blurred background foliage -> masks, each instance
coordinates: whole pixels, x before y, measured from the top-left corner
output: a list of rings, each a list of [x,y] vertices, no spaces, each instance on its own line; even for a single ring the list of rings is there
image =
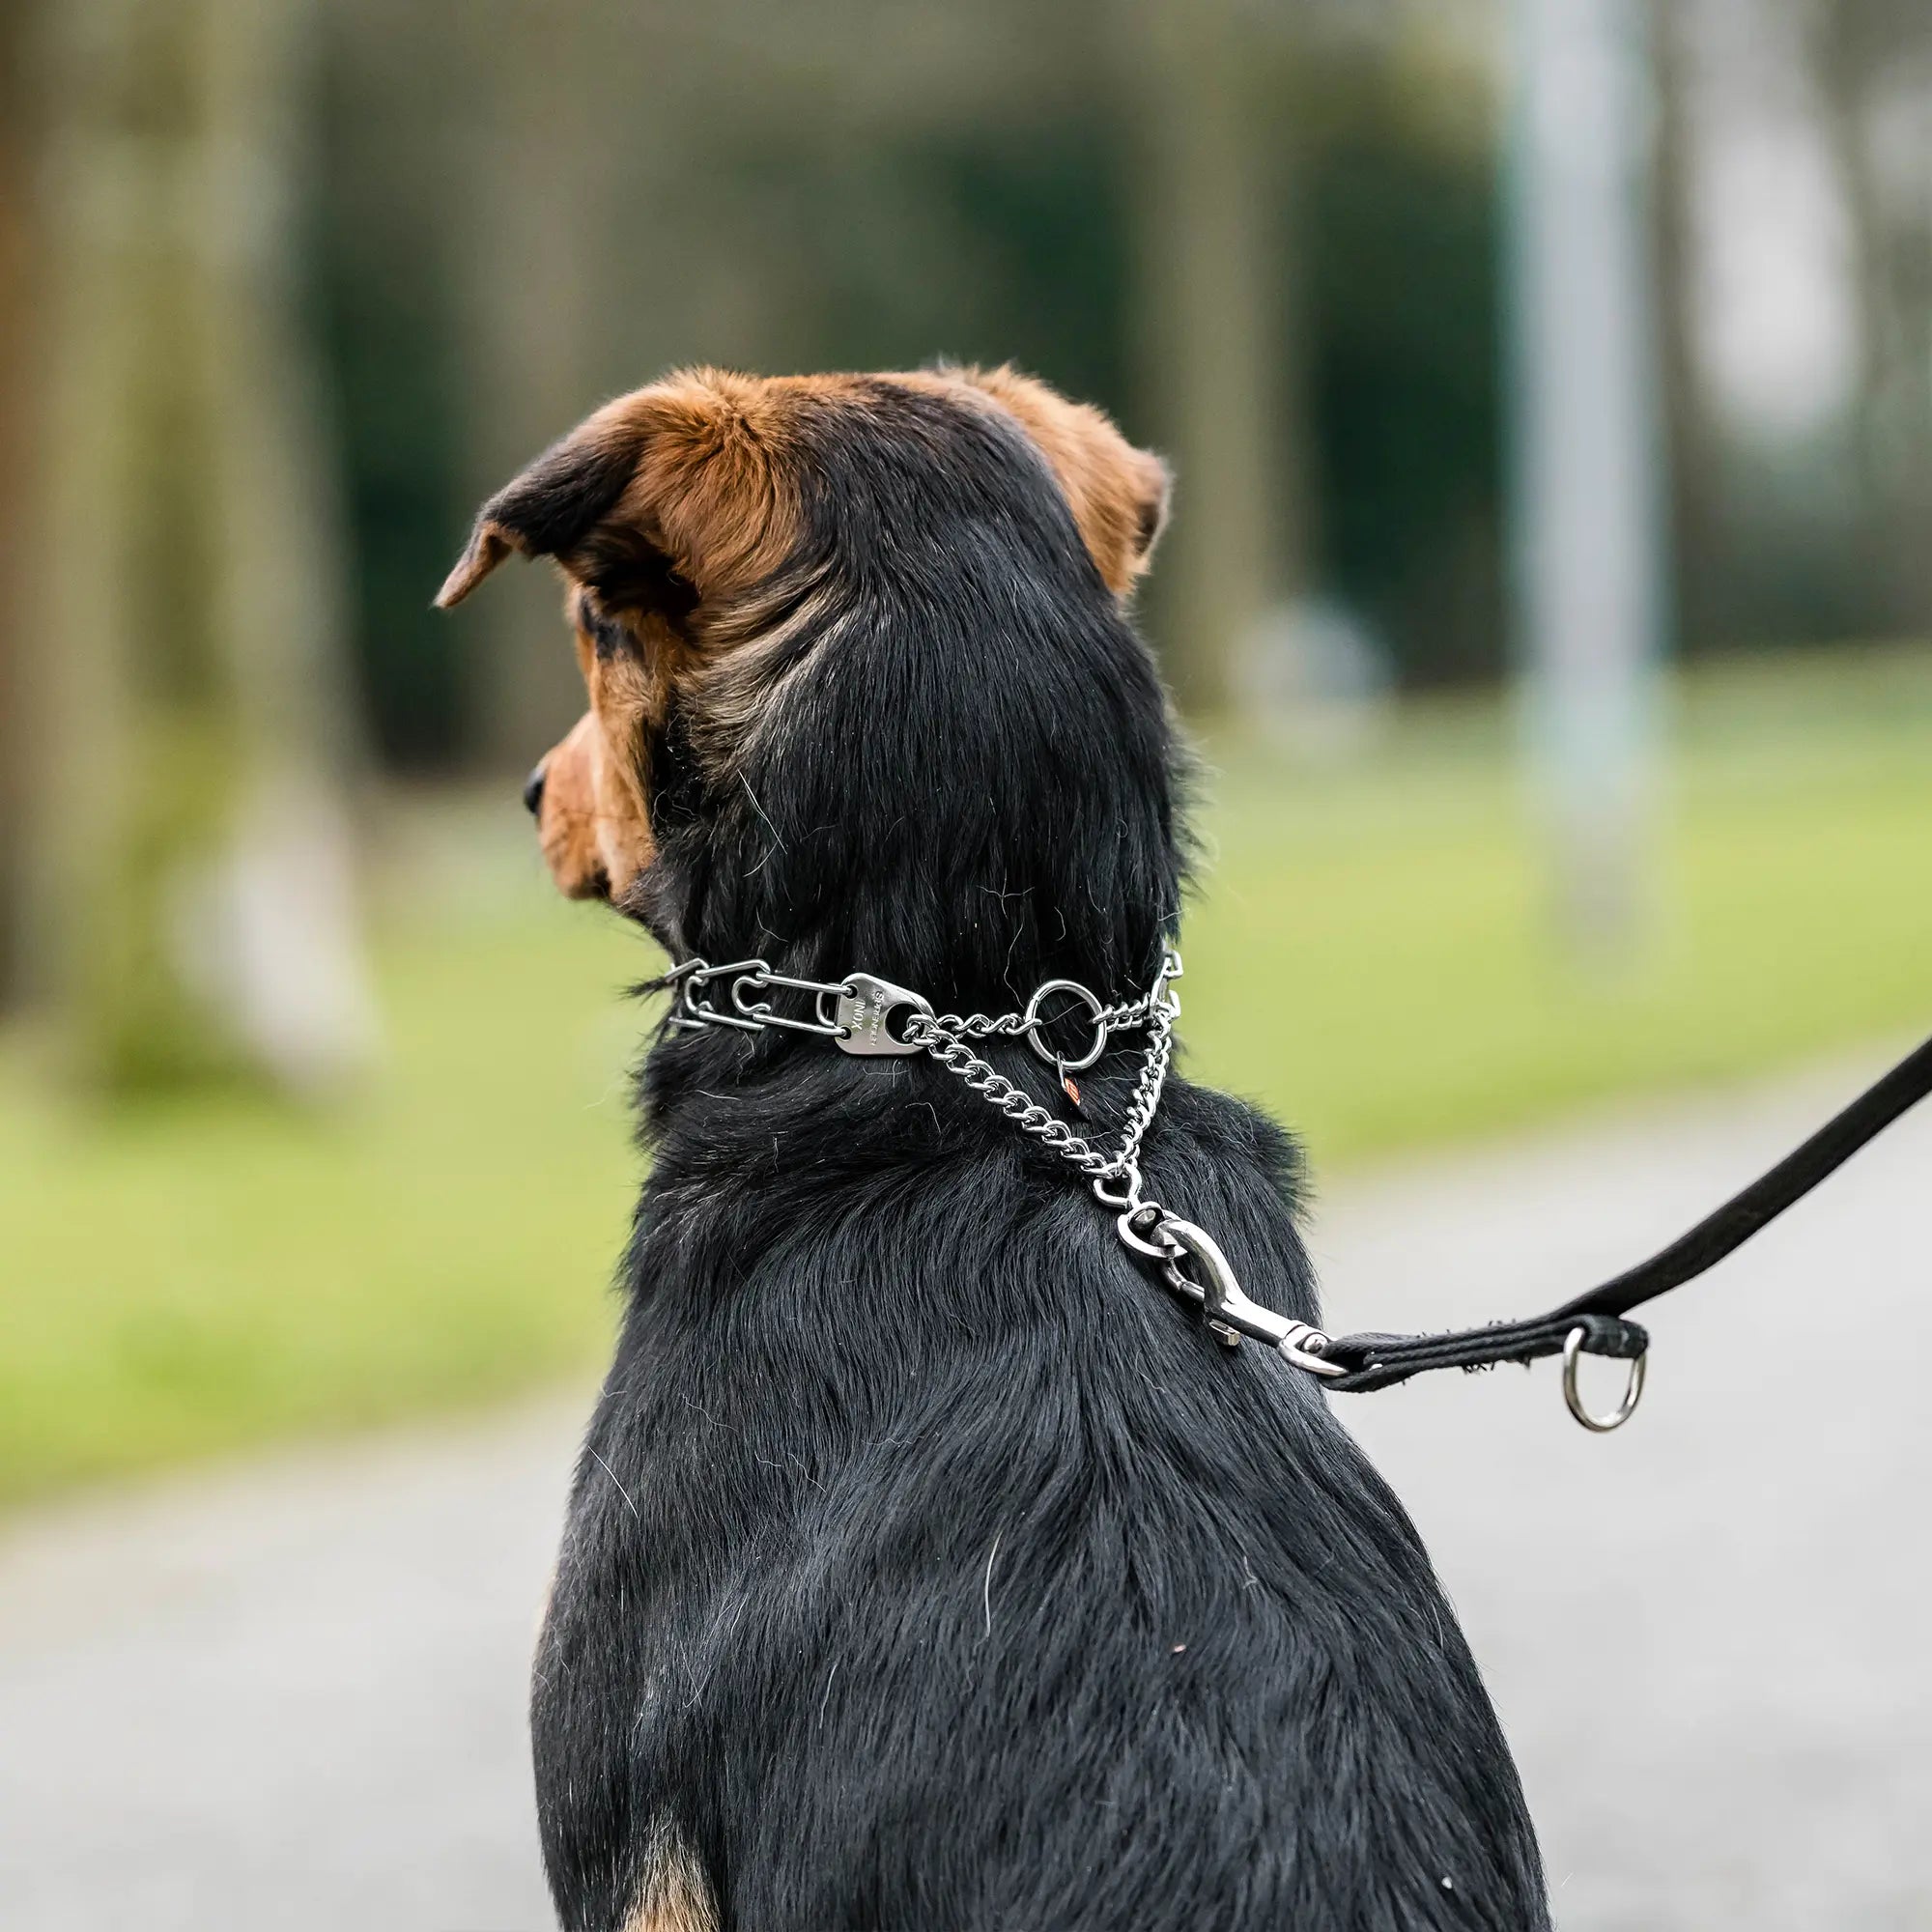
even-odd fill
[[[1108,408],[1142,441],[1165,441],[1176,399],[1152,344],[1146,282],[1162,276],[1140,181],[1151,145],[1132,10],[1079,0],[1049,10],[951,9],[952,32],[933,31],[921,12],[882,42],[871,9],[833,10],[852,43],[795,46],[580,6],[545,28],[537,75],[496,59],[514,13],[428,3],[409,35],[340,6],[326,43],[326,144],[314,291],[334,374],[357,564],[356,664],[380,746],[397,763],[433,770],[471,763],[491,743],[488,663],[421,605],[420,558],[447,547],[488,478],[540,445],[583,402],[683,359],[776,369],[917,366],[935,357],[1017,363]],[[1283,272],[1265,353],[1296,391],[1267,426],[1307,488],[1274,494],[1271,549],[1374,623],[1405,685],[1497,677],[1503,669],[1494,87],[1476,40],[1438,45],[1424,28],[1372,33],[1296,21],[1236,20],[1249,63],[1240,93],[1208,110],[1242,117],[1265,176],[1255,197],[1261,246]],[[546,417],[476,366],[507,326],[514,356],[541,342],[545,384],[570,398]],[[513,124],[547,150],[536,171],[504,184],[497,173]],[[547,283],[510,291],[492,281],[535,245]],[[491,323],[477,301],[527,303],[527,316]],[[474,87],[439,83],[469,57]],[[503,417],[535,417],[517,440]]]
[[[1532,0],[1059,0],[1059,5],[485,0],[0,0],[0,1497],[191,1453],[490,1395],[593,1360],[633,1179],[623,1072],[647,1015],[611,996],[655,964],[647,941],[547,895],[515,783],[582,704],[551,581],[513,572],[455,621],[427,606],[478,500],[599,400],[686,359],[775,370],[1010,359],[1108,409],[1179,469],[1175,526],[1142,614],[1214,772],[1185,990],[1194,1072],[1266,1100],[1332,1164],[1535,1122],[1586,1101],[1744,1071],[1924,1022],[1932,972],[1932,17],[1918,0],[1590,0],[1640,32],[1648,300],[1668,533],[1660,749],[1640,837],[1652,912],[1613,957],[1580,957],[1551,920],[1550,841],[1523,779],[1510,577],[1512,39]]]

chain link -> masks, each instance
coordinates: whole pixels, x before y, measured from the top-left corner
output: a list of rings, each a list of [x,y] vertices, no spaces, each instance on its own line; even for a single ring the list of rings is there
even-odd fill
[[[916,1015],[903,1030],[906,1043],[922,1050],[1026,1133],[1041,1142],[1089,1178],[1097,1200],[1117,1213],[1116,1229],[1124,1246],[1156,1264],[1163,1280],[1176,1292],[1202,1303],[1210,1331],[1232,1348],[1245,1335],[1262,1340],[1305,1373],[1327,1378],[1343,1372],[1324,1358],[1330,1338],[1311,1324],[1275,1314],[1246,1297],[1220,1249],[1207,1232],[1145,1196],[1140,1166],[1141,1147],[1156,1113],[1171,1059],[1179,1002],[1169,983],[1179,972],[1179,956],[1169,955],[1151,994],[1131,1009],[1149,1028],[1150,1038],[1115,1152],[1096,1147],[976,1054],[968,1040],[1019,1030],[980,1017]]]
[[[1140,1015],[1119,1025],[1148,1024],[1151,1035],[1118,1150],[1111,1154],[1096,1147],[974,1053],[967,1038],[1018,1031],[977,1015],[965,1020],[953,1015],[914,1018],[904,1036],[1029,1135],[1037,1138],[1094,1180],[1127,1180],[1129,1201],[1139,1202],[1139,1150],[1156,1113],[1172,1052],[1172,1031],[1179,1002],[1164,987],[1171,975],[1165,972],[1154,992],[1134,1006]]]
[[[1053,980],[1037,988],[1022,1013],[938,1015],[919,993],[859,971],[835,983],[779,974],[760,958],[715,966],[688,959],[665,976],[678,999],[668,1024],[687,1030],[721,1026],[753,1033],[775,1028],[831,1037],[848,1055],[927,1055],[1025,1133],[1049,1148],[1089,1179],[1096,1201],[1115,1214],[1118,1236],[1132,1252],[1156,1264],[1171,1289],[1202,1302],[1210,1330],[1232,1347],[1244,1335],[1265,1341],[1305,1372],[1327,1378],[1343,1371],[1323,1358],[1329,1339],[1317,1328],[1264,1309],[1244,1295],[1225,1257],[1207,1232],[1145,1196],[1140,1165],[1142,1146],[1156,1114],[1171,1062],[1179,1001],[1172,986],[1182,971],[1179,954],[1168,950],[1148,994],[1109,1006],[1076,980]],[[1146,1027],[1150,1037],[1117,1147],[1111,1153],[1078,1132],[975,1052],[973,1041],[1022,1037],[1056,1071],[1077,1107],[1078,1094],[1067,1075],[1096,1061],[1115,1032]],[[1084,1056],[1069,1060],[1044,1038],[1044,1003],[1057,992],[1071,996],[1086,1009],[1081,1021],[1093,1034]],[[764,995],[776,987],[813,996],[812,1019],[781,1015]],[[706,997],[718,980],[728,980],[729,1011]]]
[[[1026,1036],[1039,1023],[1025,1012],[1012,1012],[995,1016],[944,1014],[935,1015],[931,1024],[956,1037],[975,1038]],[[1134,1001],[1097,1007],[1083,1023],[1104,1034],[1131,1029],[1146,1023],[1162,995],[1157,989]],[[1179,975],[1163,972],[1162,981]],[[1178,955],[1170,953],[1167,957],[1178,962]]]
[[[1172,1055],[1172,1034],[1180,1004],[1172,986],[1182,971],[1179,955],[1169,950],[1148,993],[1108,1006],[1072,980],[1048,981],[1022,1010],[997,1015],[914,1012],[901,1028],[902,1050],[923,1051],[1027,1133],[1042,1141],[1096,1182],[1121,1182],[1122,1193],[1100,1197],[1111,1207],[1141,1205],[1139,1151],[1157,1109]],[[715,966],[695,958],[672,969],[666,980],[677,988],[678,1004],[669,1023],[680,1029],[727,1028],[751,1032],[776,1028],[845,1039],[848,1029],[826,1018],[826,1003],[850,996],[860,975],[841,982],[819,982],[776,973],[762,958]],[[1065,1078],[1068,1067],[1091,1064],[1114,1033],[1143,1028],[1151,1035],[1117,1149],[1112,1154],[1096,1147],[975,1053],[970,1041],[1024,1037]],[[1041,1006],[1048,994],[1063,989],[1087,1006],[1081,1024],[1093,1030],[1093,1042],[1085,1058],[1075,1064],[1061,1061],[1043,1039]],[[768,999],[747,998],[780,986],[814,995],[817,1017],[805,1021],[777,1013]],[[705,994],[720,980],[728,980],[729,1010],[712,1004]]]

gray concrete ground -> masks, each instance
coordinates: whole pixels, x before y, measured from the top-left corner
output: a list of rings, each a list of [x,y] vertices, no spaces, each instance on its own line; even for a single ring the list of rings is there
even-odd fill
[[[1450,1377],[1341,1406],[1409,1502],[1454,1592],[1519,1750],[1565,1932],[1932,1928],[1932,1425],[1922,1392],[1932,1343],[1932,1117],[1908,1122],[1706,1284],[1663,1305],[1643,1411],[1620,1435],[1589,1438],[1562,1413],[1554,1366]],[[296,1457],[14,1520],[0,1536],[0,1925],[8,1932],[521,1932],[550,1924],[534,1849],[522,1719],[523,1676],[582,1399],[475,1425]],[[1791,1143],[1877,1066],[1877,1056],[1796,1081],[1661,1108],[1336,1187],[1314,1230],[1335,1326],[1437,1326],[1538,1308],[1669,1237]],[[1595,1363],[1603,1401],[1622,1371]]]

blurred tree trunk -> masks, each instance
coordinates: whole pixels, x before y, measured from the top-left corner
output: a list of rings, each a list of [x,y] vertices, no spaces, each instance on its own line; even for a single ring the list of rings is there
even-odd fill
[[[1182,708],[1201,719],[1226,714],[1238,702],[1244,653],[1268,613],[1303,587],[1307,497],[1296,382],[1284,363],[1290,336],[1280,239],[1287,132],[1264,126],[1254,82],[1259,54],[1237,0],[1200,0],[1185,8],[1157,0],[1127,0],[1132,85],[1140,156],[1132,200],[1141,216],[1142,308],[1147,318],[1143,380],[1154,424],[1179,475],[1172,547],[1156,581],[1168,673]]]
[[[1932,200],[1927,194],[1921,155],[1913,192],[1904,201],[1880,169],[1872,120],[1886,82],[1932,60],[1932,15],[1920,0],[1812,0],[1807,9],[1807,51],[1824,128],[1844,206],[1860,330],[1860,377],[1855,420],[1856,446],[1874,552],[1869,563],[1891,623],[1924,637],[1932,633]]]
[[[1715,591],[1721,574],[1720,481],[1713,415],[1703,377],[1697,339],[1698,263],[1690,129],[1695,116],[1686,20],[1669,0],[1651,0],[1650,39],[1658,106],[1654,162],[1663,426],[1669,480],[1671,601],[1675,636],[1689,649],[1712,644],[1722,623]]]
[[[480,118],[470,194],[461,212],[461,311],[470,319],[468,468],[479,501],[605,399],[594,389],[605,287],[597,253],[612,233],[600,212],[604,169],[612,148],[606,116],[623,111],[611,95],[612,65],[597,58],[596,20],[586,12],[554,14],[513,5],[503,8],[490,42],[494,57],[479,79],[493,109]],[[488,763],[519,774],[536,760],[582,711],[584,696],[561,613],[561,592],[551,571],[507,571],[476,609],[480,649],[477,742]]]
[[[50,13],[43,93],[52,113],[46,229],[54,293],[48,442],[51,564],[43,632],[54,639],[43,740],[36,965],[77,1075],[96,1087],[171,1086],[240,1074],[300,1090],[327,1087],[352,1068],[367,1043],[369,1019],[354,931],[347,824],[339,787],[349,738],[337,670],[336,537],[296,311],[293,201],[302,163],[307,11],[303,0],[62,0]]]
[[[32,116],[25,80],[29,11],[25,0],[0,0],[0,1011],[10,1007],[21,991],[28,838],[27,686],[29,631],[24,605],[30,543],[27,477],[32,462],[29,282],[32,241]]]

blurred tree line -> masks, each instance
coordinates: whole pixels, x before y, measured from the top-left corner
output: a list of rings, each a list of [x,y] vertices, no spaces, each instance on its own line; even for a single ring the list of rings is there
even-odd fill
[[[1174,546],[1152,616],[1184,696],[1208,710],[1231,701],[1218,641],[1267,601],[1318,584],[1364,611],[1412,682],[1493,674],[1501,665],[1492,112],[1489,77],[1463,45],[1347,25],[1314,31],[1296,11],[1074,0],[1056,7],[776,9],[742,3],[707,12],[584,6],[543,14],[487,0],[397,9],[342,0],[330,43],[317,293],[338,393],[355,560],[357,667],[384,755],[424,767],[524,755],[569,698],[568,658],[541,649],[549,588],[530,582],[461,630],[423,608],[423,560],[449,547],[476,498],[597,398],[686,358],[769,369],[915,366],[935,356],[1014,361],[1115,412],[1132,435],[1169,450],[1181,473]]]
[[[1316,597],[1344,609],[1410,688],[1503,673],[1497,103],[1506,10],[1486,0],[1062,0],[1058,6],[619,0],[0,0],[0,991],[33,984],[91,1015],[75,1030],[108,1078],[171,1078],[237,1057],[305,1078],[358,1035],[352,936],[335,826],[367,771],[520,770],[580,702],[549,582],[519,572],[459,626],[427,607],[476,501],[597,401],[685,359],[774,370],[1009,358],[1107,408],[1179,468],[1178,521],[1148,615],[1184,703],[1204,716],[1242,702],[1243,656],[1273,612]],[[1924,79],[1932,14],[1919,0],[1761,0],[1793,29],[1842,194],[1861,332],[1850,455],[1839,465],[1769,465],[1726,426],[1696,347],[1695,75],[1680,27],[1696,4],[1661,10],[1657,41],[1658,257],[1684,647],[1932,628],[1932,205],[1883,158],[1906,73]],[[183,929],[215,933],[226,969],[186,959]],[[293,902],[264,882],[290,867],[309,885]]]

